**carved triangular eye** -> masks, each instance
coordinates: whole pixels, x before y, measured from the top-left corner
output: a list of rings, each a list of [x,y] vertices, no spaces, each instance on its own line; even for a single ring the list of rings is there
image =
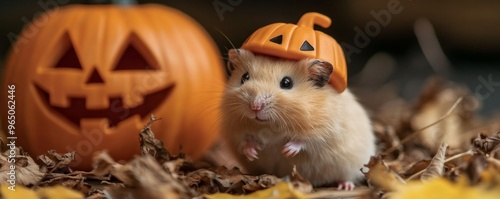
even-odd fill
[[[314,51],[314,48],[307,40],[305,41],[304,42],[300,48],[301,51]]]
[[[55,66],[55,68],[67,68],[82,69],[82,67],[79,60],[75,50],[71,42],[69,42],[69,46],[70,45],[68,49],[64,54],[59,60]]]
[[[270,41],[277,44],[282,44],[282,41],[283,37],[284,36],[280,35],[278,36],[277,36],[273,38],[270,39],[269,41]]]
[[[122,54],[120,59],[114,69],[115,70],[154,70],[157,68],[155,68],[149,64],[146,60],[133,45],[129,44],[128,46]]]

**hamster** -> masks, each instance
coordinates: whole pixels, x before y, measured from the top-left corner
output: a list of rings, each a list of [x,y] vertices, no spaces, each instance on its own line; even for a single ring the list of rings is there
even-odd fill
[[[352,190],[355,182],[361,180],[363,176],[360,170],[375,153],[375,139],[368,115],[348,89],[339,94],[328,82],[334,67],[329,63],[324,61],[312,59],[305,59],[297,61],[281,59],[263,55],[258,55],[242,49],[232,49],[228,51],[229,59],[228,66],[232,72],[223,94],[221,110],[222,114],[222,132],[230,149],[245,168],[251,174],[271,174],[281,177],[291,174],[294,164],[299,174],[316,187],[337,184],[339,189]]]

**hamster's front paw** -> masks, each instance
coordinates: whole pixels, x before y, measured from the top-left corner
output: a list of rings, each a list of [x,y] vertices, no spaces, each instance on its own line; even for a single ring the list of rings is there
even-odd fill
[[[242,146],[243,144],[242,149],[243,153],[246,157],[248,160],[252,161],[258,159],[258,154],[257,150],[261,150],[259,143],[253,140],[246,140],[248,141],[243,141]]]
[[[282,151],[283,154],[287,157],[293,157],[297,155],[302,149],[304,145],[302,142],[294,140],[290,140],[292,141],[287,142],[284,147]]]
[[[350,191],[354,190],[355,186],[353,182],[349,181],[343,181],[345,182],[340,182],[338,185],[337,189],[340,190]]]

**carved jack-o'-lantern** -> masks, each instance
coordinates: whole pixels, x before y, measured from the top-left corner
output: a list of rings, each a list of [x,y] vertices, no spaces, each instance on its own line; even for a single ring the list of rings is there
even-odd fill
[[[333,65],[334,70],[330,77],[330,83],[338,92],[342,92],[346,89],[347,83],[347,71],[345,58],[342,49],[335,39],[320,31],[315,31],[313,26],[316,24],[326,28],[330,26],[331,20],[326,16],[315,12],[311,12],[303,15],[297,24],[277,23],[271,24],[263,27],[254,32],[244,43],[241,48],[249,50],[255,53],[263,54],[288,59],[298,60],[306,58],[312,58],[324,60],[329,62]]]
[[[115,159],[129,159],[139,152],[138,133],[149,120],[150,113],[161,119],[152,126],[157,138],[161,139],[170,151],[177,153],[181,144],[184,152],[195,158],[200,156],[211,145],[218,135],[217,119],[218,115],[217,108],[225,80],[218,51],[206,32],[191,18],[177,10],[158,5],[150,5],[123,7],[112,5],[82,5],[61,8],[42,16],[34,23],[42,26],[31,25],[25,30],[37,29],[36,34],[30,36],[26,30],[20,35],[28,40],[16,45],[7,62],[5,74],[5,84],[16,84],[16,129],[17,143],[32,155],[38,155],[52,149],[61,152],[75,150],[77,155],[77,168],[84,169],[90,168],[92,153],[101,150],[107,150]],[[7,123],[5,114],[2,123]]]

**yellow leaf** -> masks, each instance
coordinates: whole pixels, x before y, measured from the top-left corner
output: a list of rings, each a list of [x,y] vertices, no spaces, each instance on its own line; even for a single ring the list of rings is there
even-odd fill
[[[468,181],[464,176],[458,180],[458,182],[454,183],[444,178],[435,178],[425,182],[413,181],[407,183],[409,184],[402,186],[396,191],[390,194],[390,199],[423,199],[421,198],[430,199],[457,198],[464,199],[498,199],[500,194],[500,185],[493,188],[486,189],[480,186],[470,186]]]
[[[44,188],[36,190],[37,195],[41,198],[48,199],[83,199],[84,197],[82,193],[76,191],[63,186],[53,186],[55,187]]]
[[[84,198],[83,194],[71,189],[67,188],[63,186],[57,186],[53,187],[43,188],[36,190],[29,189],[23,186],[15,186],[14,190],[10,189],[7,184],[3,184],[0,190],[1,196],[5,199],[35,199],[39,198],[48,199],[82,199]]]
[[[274,186],[269,188],[246,195],[234,195],[223,193],[219,193],[207,195],[204,195],[205,198],[210,199],[230,199],[234,198],[241,199],[257,199],[261,198],[278,199],[290,199],[288,198],[305,199],[305,195],[298,191],[294,189],[292,185],[285,182],[281,182]]]
[[[9,185],[11,184],[2,184],[1,187],[1,196],[5,199],[26,199],[31,198],[29,199],[34,199],[38,198],[35,192],[32,190],[22,186],[18,186],[12,187],[9,189]]]
[[[485,170],[481,172],[480,176],[481,182],[482,185],[491,186],[500,186],[500,167],[498,168],[492,163],[490,162],[494,160],[494,158],[489,158],[488,160],[490,163],[486,169]]]

